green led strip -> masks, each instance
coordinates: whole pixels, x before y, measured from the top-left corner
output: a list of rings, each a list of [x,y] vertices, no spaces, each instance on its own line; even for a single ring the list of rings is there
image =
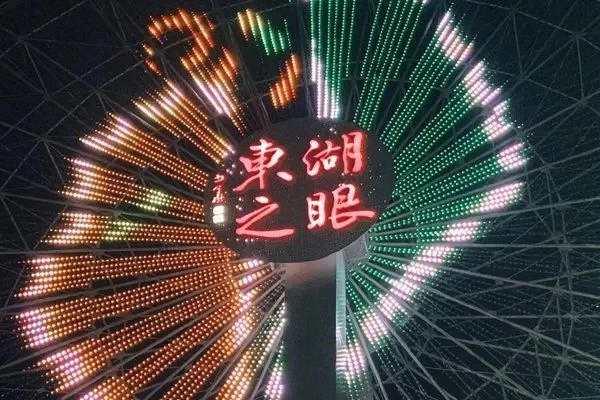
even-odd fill
[[[311,63],[311,79],[317,83],[317,115],[322,118],[339,118],[341,114],[341,106],[343,98],[343,81],[349,74],[349,66],[354,35],[357,0],[312,0],[310,5]]]
[[[420,1],[408,0],[396,0],[385,2],[379,2],[376,11],[373,27],[370,33],[361,73],[364,83],[355,115],[354,122],[363,128],[369,130],[373,130],[378,112],[383,101],[383,97],[390,80],[399,77],[408,52],[412,47],[415,31],[423,11],[424,3]]]
[[[246,25],[249,26],[251,34],[254,40],[261,45],[261,47],[267,56],[284,53],[289,51],[291,47],[291,42],[288,25],[286,20],[284,20],[284,29],[276,29],[270,19],[266,19],[260,14],[249,9],[245,11],[238,12],[237,17],[239,26],[243,30]]]

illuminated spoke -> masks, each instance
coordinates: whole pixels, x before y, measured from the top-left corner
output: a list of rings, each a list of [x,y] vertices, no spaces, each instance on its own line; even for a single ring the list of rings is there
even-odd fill
[[[599,248],[600,188],[600,90],[597,84],[599,3],[580,0],[538,6],[525,2],[463,0],[454,4],[424,0],[213,1],[187,9],[106,0],[38,3],[34,10],[14,1],[2,6],[0,65],[2,83],[0,201],[3,314],[8,335],[0,357],[0,391],[10,398],[107,399],[283,399],[294,396],[294,349],[285,326],[298,326],[291,263],[310,262],[306,290],[327,266],[337,289],[330,305],[315,291],[302,298],[314,316],[307,324],[316,333],[317,319],[335,309],[335,328],[318,337],[335,342],[336,354],[323,350],[337,380],[327,387],[351,399],[600,399]]]

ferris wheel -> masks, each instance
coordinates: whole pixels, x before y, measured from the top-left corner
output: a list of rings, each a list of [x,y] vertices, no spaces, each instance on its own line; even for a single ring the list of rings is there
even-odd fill
[[[5,265],[21,262],[20,274],[7,283],[5,312],[24,347],[4,349],[0,382],[19,398],[144,399],[587,399],[600,398],[599,312],[596,171],[599,165],[594,131],[600,110],[594,65],[600,65],[599,5],[547,3],[545,11],[525,3],[407,0],[311,0],[125,5],[110,1],[77,1],[63,9],[39,9],[41,24],[22,22],[27,13],[16,3],[5,3],[11,24],[0,26],[13,40],[0,55],[4,68],[44,100],[32,105],[28,96],[16,100],[25,113],[16,122],[5,122],[6,178],[0,198],[6,211]],[[60,46],[73,47],[73,67],[65,67]],[[74,72],[78,58],[90,58],[89,68]]]

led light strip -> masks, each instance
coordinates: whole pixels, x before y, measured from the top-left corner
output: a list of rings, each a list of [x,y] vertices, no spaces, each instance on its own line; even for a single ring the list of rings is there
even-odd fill
[[[342,90],[342,79],[349,75],[349,61],[351,45],[355,34],[356,0],[312,0],[309,5],[310,9],[311,43],[311,81],[316,83],[316,97],[317,117],[327,119],[337,119],[341,117]]]
[[[164,191],[150,187],[136,184],[133,176],[125,174],[101,167],[94,163],[84,159],[73,159],[71,163],[71,182],[60,192],[67,197],[76,200],[102,203],[115,206],[122,202],[127,204],[134,205],[144,211],[149,211],[185,220],[201,222],[204,218],[203,204],[190,200],[170,195]]]
[[[58,246],[75,245],[92,245],[107,242],[121,241],[140,242],[184,243],[210,245],[217,245],[221,243],[214,237],[213,233],[209,228],[190,227],[178,225],[154,224],[127,221],[106,216],[83,212],[70,212],[61,214],[62,225],[58,228],[51,229],[49,236],[43,242]]]
[[[182,252],[111,258],[99,258],[90,254],[70,256],[46,256],[38,257],[28,260],[30,271],[26,285],[19,291],[18,296],[23,298],[36,297],[73,289],[81,289],[90,287],[93,282],[132,276],[140,276],[159,273],[167,273],[199,268],[232,261],[237,256],[234,252],[224,247]]]
[[[248,398],[248,392],[252,383],[260,371],[268,356],[277,344],[285,324],[285,303],[269,319],[267,326],[249,345],[240,359],[230,373],[216,396],[216,400],[242,400]]]
[[[235,92],[238,69],[238,63],[232,52],[226,48],[217,48],[212,32],[216,27],[205,15],[190,13],[181,9],[176,13],[164,15],[154,19],[148,26],[148,30],[154,39],[160,42],[168,32],[175,31],[189,34],[193,39],[193,45],[187,54],[180,61],[204,97],[211,105],[216,113],[227,115],[239,131],[243,133],[247,130],[239,100]],[[149,69],[161,75],[161,70],[152,58],[156,53],[152,46],[146,44],[145,51],[150,58],[146,61]],[[154,113],[149,114],[155,121],[164,116]],[[143,112],[149,112],[147,106]]]
[[[384,129],[382,141],[390,151],[394,152],[401,137],[405,135],[418,112],[423,107],[435,88],[445,86],[452,72],[468,61],[472,53],[473,45],[464,41],[460,33],[459,28],[454,26],[451,12],[449,10],[444,16],[437,27],[434,38],[429,44],[424,54],[419,60],[415,68],[409,76],[410,85],[406,93],[398,105],[391,119]]]
[[[186,184],[193,189],[202,191],[207,181],[208,173],[175,155],[169,152],[167,143],[156,137],[135,127],[131,122],[122,117],[110,114],[105,122],[95,134],[91,134],[83,138],[82,142],[94,150],[120,159],[140,168],[149,168]]]
[[[284,30],[275,29],[270,19],[265,20],[262,15],[251,9],[247,9],[237,13],[237,20],[245,40],[248,41],[252,38],[263,45],[261,47],[267,56],[286,52],[290,50],[291,42],[287,21],[284,19]]]
[[[284,108],[297,98],[298,94],[298,83],[301,73],[301,63],[299,58],[296,54],[292,54],[290,58],[285,62],[283,70],[281,71],[279,80],[273,84],[269,86],[269,91],[274,108],[279,109]]]
[[[364,85],[359,98],[359,102],[354,119],[355,123],[367,130],[373,130],[379,109],[382,103],[384,94],[390,80],[398,78],[402,67],[405,63],[408,52],[411,48],[415,35],[415,29],[419,22],[424,10],[425,1],[415,0],[395,0],[378,2],[373,27],[370,33],[369,39],[361,71],[361,76],[364,80]]]

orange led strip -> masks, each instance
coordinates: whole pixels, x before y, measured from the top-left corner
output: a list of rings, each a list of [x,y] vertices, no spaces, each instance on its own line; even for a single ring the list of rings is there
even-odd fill
[[[230,282],[214,289],[205,297],[201,298],[197,297],[157,314],[152,315],[139,322],[98,339],[91,339],[66,349],[41,361],[39,367],[50,370],[51,376],[59,383],[58,390],[63,391],[72,387],[103,369],[107,361],[132,348],[175,327],[184,322],[204,313],[221,302],[234,296],[234,300],[205,319],[201,319],[195,326],[201,326],[210,331],[218,328],[222,321],[226,319],[233,307],[231,302],[238,303],[237,297]],[[176,354],[167,353],[167,358],[158,358],[166,364],[157,364],[149,360],[154,360],[158,357],[153,353],[150,357],[128,372],[125,381],[131,389],[138,390],[145,385],[145,378],[161,372],[162,365],[167,366],[176,360]],[[176,340],[182,341],[189,340],[191,344],[197,344],[196,339],[202,339],[191,336],[178,336]],[[139,381],[140,387],[134,379],[138,374],[142,376]],[[164,347],[156,351],[163,353]]]
[[[169,243],[215,245],[220,244],[211,230],[207,228],[142,223],[115,219],[109,216],[81,212],[61,213],[62,225],[58,228],[51,229],[49,236],[44,242],[58,246],[77,245],[96,245],[102,242],[127,241],[132,242]]]
[[[135,102],[136,106],[147,116],[178,138],[184,138],[190,142],[204,154],[216,162],[220,162],[232,150],[232,145],[215,130],[208,125],[205,117],[197,111],[197,107],[190,107],[181,90],[176,92],[167,88],[152,95],[150,99],[141,99]]]
[[[125,161],[141,168],[150,168],[181,182],[196,190],[202,191],[207,181],[208,173],[200,169],[168,151],[168,145],[157,137],[138,129],[130,122],[121,117],[110,114],[107,120],[95,134],[88,135],[82,139],[83,143],[94,149]]]
[[[99,297],[84,297],[53,305],[36,308],[25,312],[18,315],[24,335],[27,339],[30,347],[38,347],[89,327],[97,320],[114,317],[178,297],[224,280],[223,267],[219,265],[181,276],[167,279],[137,288],[110,295]],[[225,275],[225,281],[229,279]]]
[[[236,282],[238,278],[232,277],[231,273],[260,265],[253,261],[220,266],[220,273],[226,277],[217,286],[211,285],[209,292],[182,302],[100,338],[87,340],[47,357],[38,364],[41,368],[49,369],[49,373],[59,384],[58,391],[65,391],[105,368],[106,362],[124,352],[172,329],[209,311],[224,302],[217,310],[211,312],[204,318],[197,321],[181,335],[170,341],[120,378],[111,378],[103,382],[83,398],[108,398],[113,395],[120,399],[129,398],[191,349],[201,344],[207,337],[226,324],[239,312],[243,311],[245,307],[262,289],[252,289],[249,293],[250,297],[245,296],[241,297]],[[269,272],[270,268],[262,268],[254,272],[264,276]],[[127,384],[121,384],[121,380]]]
[[[114,258],[99,258],[90,254],[73,256],[55,256],[39,257],[29,260],[27,263],[30,268],[27,283],[18,293],[18,297],[35,297],[72,289],[88,288],[95,281],[161,273],[175,272],[217,264],[233,260],[237,256],[234,252],[224,247],[172,253]]]
[[[208,349],[205,353],[200,356],[169,390],[161,397],[165,400],[189,400],[193,399],[207,381],[227,359],[231,357],[247,337],[256,325],[260,314],[255,308],[251,308],[244,316],[237,320],[235,324]]]
[[[243,400],[248,398],[250,385],[256,378],[261,367],[265,362],[268,355],[277,343],[284,325],[284,305],[268,319],[270,320],[268,328],[262,331],[260,335],[253,340],[229,375],[216,396],[216,400]]]
[[[83,159],[71,160],[71,180],[69,184],[61,193],[75,200],[83,200],[104,203],[114,206],[122,202],[138,206],[143,209],[186,220],[197,221],[204,221],[203,204],[182,198],[169,195],[164,192],[144,186],[136,184],[134,177],[105,168]]]
[[[180,59],[182,64],[198,87],[205,98],[218,114],[226,114],[241,133],[247,130],[239,100],[235,94],[237,75],[237,62],[231,52],[226,48],[220,48],[217,57],[214,51],[216,46],[212,31],[215,29],[215,25],[204,15],[192,13],[180,9],[176,14],[164,15],[152,20],[148,27],[149,32],[154,39],[160,41],[168,32],[177,31],[182,34],[188,34],[194,41],[189,51]],[[144,51],[150,57],[146,62],[149,69],[161,75],[161,71],[156,62],[152,59],[157,52],[149,44],[145,44]]]
[[[273,106],[277,109],[283,108],[288,105],[298,97],[298,83],[301,73],[301,63],[299,58],[296,54],[292,54],[290,58],[285,62],[283,70],[281,71],[279,80],[269,87],[269,92]]]

